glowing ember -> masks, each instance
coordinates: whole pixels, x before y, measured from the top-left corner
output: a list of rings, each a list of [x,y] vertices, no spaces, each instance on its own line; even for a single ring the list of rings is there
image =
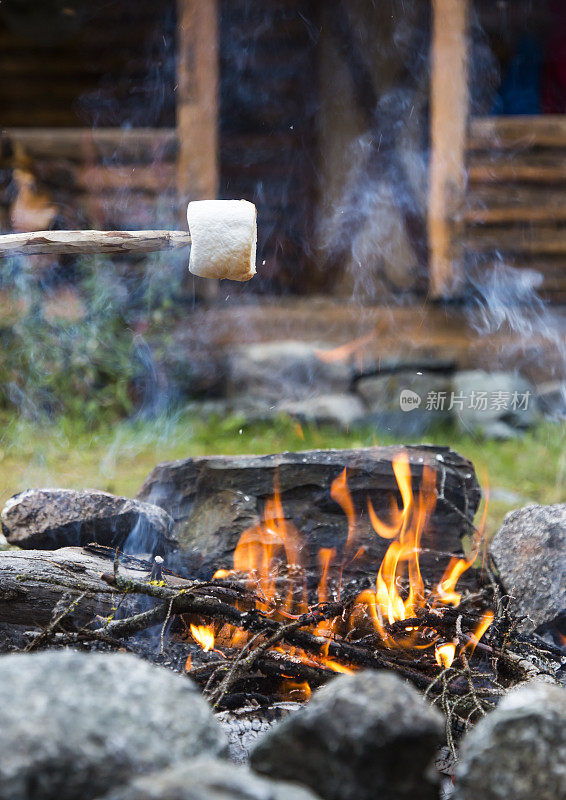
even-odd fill
[[[347,674],[351,674],[355,671],[353,669],[342,664],[334,660],[326,658],[322,660],[325,666],[338,673]]]
[[[227,577],[232,574],[233,574],[233,571],[225,569],[219,569],[213,574],[213,579],[223,579]]]
[[[190,628],[191,634],[196,642],[200,645],[204,652],[208,652],[214,648],[215,638],[213,626],[203,626],[205,625],[197,626],[191,623]]]
[[[456,645],[453,643],[445,643],[435,645],[435,658],[439,666],[445,669],[450,667],[455,657]]]
[[[311,698],[312,691],[308,681],[300,682],[288,679],[281,684],[280,691],[283,696],[296,701],[305,701]]]

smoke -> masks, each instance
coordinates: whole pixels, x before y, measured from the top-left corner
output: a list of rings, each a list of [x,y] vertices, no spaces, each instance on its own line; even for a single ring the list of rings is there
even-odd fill
[[[543,282],[543,275],[535,270],[510,266],[500,255],[488,268],[480,263],[468,271],[468,280],[471,287],[467,315],[479,337],[486,337],[498,333],[507,335],[493,339],[498,350],[491,355],[507,368],[516,370],[519,364],[522,372],[531,373],[535,382],[542,371],[547,382],[552,379],[563,382],[561,391],[563,400],[562,407],[566,410],[566,323],[562,312],[544,300],[539,292]]]

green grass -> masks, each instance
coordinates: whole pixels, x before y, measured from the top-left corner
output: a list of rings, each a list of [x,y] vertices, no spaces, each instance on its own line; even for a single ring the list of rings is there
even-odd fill
[[[338,447],[353,447],[397,442],[374,431],[349,433],[311,426],[300,427],[292,420],[281,418],[269,424],[246,425],[238,418],[202,421],[188,412],[164,419],[115,423],[89,430],[76,421],[66,418],[44,425],[27,423],[7,414],[0,418],[0,503],[24,488],[46,486],[77,488],[97,488],[133,497],[150,470],[160,461],[204,454],[270,453],[286,450]],[[487,532],[493,534],[507,511],[531,502],[553,503],[566,501],[566,425],[544,424],[518,440],[506,442],[482,441],[455,433],[441,432],[425,437],[429,443],[447,444],[473,461],[482,486],[489,484],[492,496],[488,507]]]

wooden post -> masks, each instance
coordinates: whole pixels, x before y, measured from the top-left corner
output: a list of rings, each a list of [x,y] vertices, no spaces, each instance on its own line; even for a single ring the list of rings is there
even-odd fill
[[[219,169],[218,160],[218,98],[219,74],[218,21],[218,0],[177,0],[177,132],[179,147],[177,166],[177,185],[183,226],[186,226],[186,207],[189,200],[216,198],[218,191]],[[203,281],[198,293],[210,297],[217,291],[217,283]]]
[[[431,148],[428,219],[430,294],[436,298],[453,296],[458,290],[462,275],[462,253],[458,245],[463,223],[459,220],[465,198],[466,184],[465,162],[468,109],[468,0],[432,0],[433,12],[433,27],[431,47],[431,127],[430,134]]]

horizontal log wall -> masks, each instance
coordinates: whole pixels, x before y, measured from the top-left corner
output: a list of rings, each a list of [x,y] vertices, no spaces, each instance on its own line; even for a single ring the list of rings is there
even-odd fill
[[[542,275],[541,294],[551,302],[566,303],[566,170],[566,117],[550,116],[498,117],[477,118],[472,121],[469,132],[467,162],[469,187],[464,219],[465,224],[464,241],[470,265],[490,269],[495,264],[505,263],[524,269],[534,270]]]
[[[109,0],[90,9],[74,37],[47,48],[20,37],[0,21],[0,102],[3,137],[0,165],[0,229],[10,231],[10,205],[14,199],[12,150],[17,142],[33,160],[33,171],[61,213],[60,227],[138,228],[179,227],[182,201],[177,198],[175,169],[181,167],[179,129],[175,130],[176,82],[175,0],[156,3],[149,0]],[[260,275],[251,290],[267,288],[304,289],[309,271],[305,268],[315,178],[313,173],[315,132],[315,47],[312,24],[314,16],[310,0],[269,0],[255,5],[243,0],[219,0],[220,91],[219,196],[249,199],[258,206]],[[190,188],[184,187],[178,198],[191,196]]]
[[[38,4],[26,14],[25,22],[14,22],[7,10],[0,18],[0,102],[2,127],[34,126],[49,127],[97,126],[101,127],[127,125],[159,127],[175,125],[175,64],[174,60],[175,14],[174,0],[107,0],[103,3],[80,4],[69,23],[69,9],[62,8],[58,16],[53,4]]]
[[[139,229],[178,228],[178,206],[176,194],[176,160],[178,148],[177,135],[175,129],[86,129],[82,128],[48,129],[18,128],[4,131],[0,139],[5,154],[0,175],[0,225],[4,231],[10,230],[10,208],[15,190],[12,180],[12,165],[17,165],[19,157],[12,155],[21,149],[33,162],[32,169],[42,187],[48,194],[59,210],[58,228]]]
[[[11,208],[18,195],[17,183],[12,180],[14,168],[24,169],[36,179],[35,190],[59,211],[54,226],[60,228],[178,228],[178,206],[176,198],[176,161],[178,148],[175,130],[175,0],[108,0],[102,3],[74,5],[58,14],[53,5],[37,3],[21,21],[10,16],[9,10],[0,16],[0,101],[2,129],[0,171],[0,229],[11,230]]]

